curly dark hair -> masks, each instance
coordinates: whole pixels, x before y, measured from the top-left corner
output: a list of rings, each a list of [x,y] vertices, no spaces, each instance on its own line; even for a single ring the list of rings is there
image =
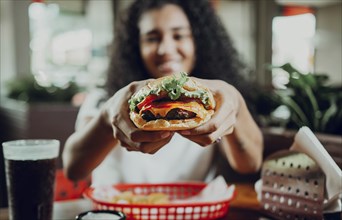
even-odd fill
[[[243,76],[243,72],[247,68],[238,60],[238,55],[232,44],[231,40],[214,9],[208,0],[137,0],[127,9],[126,13],[122,13],[115,30],[115,38],[113,44],[113,53],[107,79],[107,89],[109,95],[114,93],[131,82],[144,79],[151,78],[144,66],[140,53],[139,46],[139,32],[138,23],[140,18],[143,13],[151,9],[160,8],[166,4],[174,4],[180,6],[185,13],[190,23],[195,44],[196,52],[196,62],[191,75],[201,78],[210,79],[221,79],[235,86],[242,94],[246,99],[248,95],[249,85]]]

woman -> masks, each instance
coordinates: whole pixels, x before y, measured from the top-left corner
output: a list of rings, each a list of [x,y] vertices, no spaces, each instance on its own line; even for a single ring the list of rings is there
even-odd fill
[[[92,182],[102,184],[120,182],[161,182],[187,180],[209,180],[213,178],[212,163],[216,142],[220,141],[220,146],[231,167],[241,173],[255,172],[259,169],[262,161],[262,136],[247,107],[243,96],[248,96],[243,78],[239,75],[243,66],[238,61],[230,40],[208,1],[159,0],[137,1],[133,3],[117,28],[114,43],[114,51],[108,76],[108,93],[110,97],[97,113],[90,114],[95,108],[82,107],[78,120],[78,129],[67,141],[63,155],[65,170],[68,177],[75,180],[88,176],[94,169]],[[147,79],[160,77],[180,71],[187,72],[209,88],[214,94],[217,104],[215,114],[208,122],[194,129],[176,132],[164,131],[143,131],[136,128],[129,118],[127,101],[133,93],[146,84]],[[93,101],[97,99],[89,97]]]

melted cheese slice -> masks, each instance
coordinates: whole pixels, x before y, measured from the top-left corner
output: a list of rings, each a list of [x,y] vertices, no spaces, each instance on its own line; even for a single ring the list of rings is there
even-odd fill
[[[139,114],[140,115],[146,110],[148,110],[155,115],[159,115],[158,114],[162,117],[165,117],[170,110],[177,108],[189,111],[196,113],[196,117],[202,118],[202,119],[206,117],[205,110],[204,106],[195,101],[187,102],[176,101],[174,102],[170,102],[168,103],[164,106],[152,106],[152,107],[148,105],[143,107],[140,111]]]

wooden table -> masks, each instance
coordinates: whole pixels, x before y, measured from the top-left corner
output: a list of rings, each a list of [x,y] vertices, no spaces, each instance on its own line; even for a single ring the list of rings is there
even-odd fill
[[[223,218],[220,219],[224,220],[228,219],[251,220],[257,220],[261,219],[265,220],[269,219],[262,214],[259,209],[259,204],[256,198],[256,194],[252,184],[240,184],[236,185],[237,192],[238,192],[236,197],[230,206],[228,214]],[[76,215],[82,212],[93,209],[91,202],[85,199],[78,199],[76,200],[72,200],[57,202],[54,203],[54,211],[53,220],[70,220],[74,219]],[[8,209],[0,209],[0,220],[8,220]]]
[[[231,202],[229,210],[227,215],[219,220],[222,220],[259,220],[272,220],[268,217],[262,211],[257,200],[256,195],[253,184],[236,184],[237,195],[235,199]],[[53,220],[70,220],[75,219],[76,215],[82,212],[87,211],[92,209],[92,205],[91,202],[85,199],[78,199],[76,200],[72,200],[57,202],[54,203],[54,211]],[[8,220],[8,209],[4,208],[0,210],[0,220]],[[332,218],[324,218],[327,219],[337,219],[334,217]]]
[[[262,220],[272,219],[267,217],[261,211],[259,203],[257,199],[257,195],[254,189],[254,185],[252,184],[235,184],[237,193],[236,198],[231,202],[230,207],[228,213],[226,217],[221,219],[228,219],[255,220],[264,219]]]
[[[53,220],[71,220],[75,219],[75,216],[84,211],[91,210],[93,205],[87,200],[83,199],[74,200],[59,202],[55,202],[54,207],[54,211]],[[231,207],[226,217],[219,219],[222,220],[235,220],[233,219],[242,220],[270,220],[264,216],[259,212],[257,210],[241,208],[237,207]],[[0,209],[0,220],[8,220],[8,209]]]
[[[74,200],[70,200],[58,202],[54,202],[53,220],[72,220],[80,213],[92,209],[92,205],[90,201],[85,199],[78,199]],[[0,220],[7,220],[9,219],[8,214],[8,210],[7,208],[4,208],[0,209]]]

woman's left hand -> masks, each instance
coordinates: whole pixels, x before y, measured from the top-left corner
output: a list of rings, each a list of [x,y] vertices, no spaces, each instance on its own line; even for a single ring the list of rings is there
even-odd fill
[[[153,154],[155,153],[169,142],[173,136],[174,132],[168,131],[145,131],[138,128],[134,125],[130,118],[128,108],[129,110],[128,100],[134,93],[147,84],[148,80],[138,81],[133,82],[121,89],[112,96],[106,103],[103,108],[103,117],[105,120],[107,125],[111,128],[113,132],[113,136],[115,140],[119,141],[120,145],[125,148],[129,151],[139,151],[145,153]]]
[[[239,97],[241,97],[240,93],[232,86],[224,81],[218,80],[207,80],[195,78],[199,82],[204,85],[211,90],[214,96],[216,103],[215,112],[211,119],[207,122],[200,126],[196,128],[189,130],[180,131],[179,133],[190,140],[197,143],[202,146],[206,146],[220,140],[224,136],[233,133],[235,123],[237,119],[237,114],[239,110]]]

